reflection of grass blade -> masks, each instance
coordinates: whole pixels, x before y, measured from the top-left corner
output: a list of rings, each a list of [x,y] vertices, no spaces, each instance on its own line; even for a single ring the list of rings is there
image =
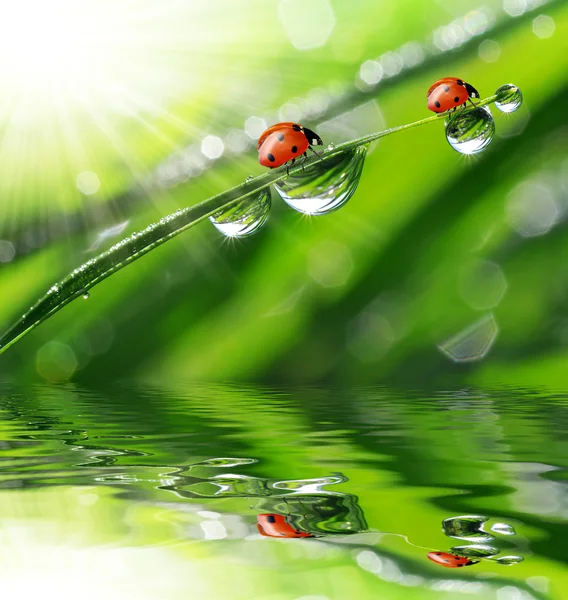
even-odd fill
[[[142,230],[131,235],[96,257],[83,264],[58,283],[52,286],[43,297],[6,332],[0,337],[0,354],[35,327],[76,298],[84,295],[87,290],[155,248],[222,209],[226,209],[288,176],[285,169],[277,169],[260,176],[191,207],[181,209]],[[368,135],[340,145],[325,154],[323,160],[336,159],[338,155],[394,133],[441,120],[438,114],[409,124]],[[492,104],[498,98],[494,94],[476,105]],[[291,175],[300,174],[303,167],[298,164],[288,170]],[[314,157],[305,164],[306,168],[319,159]]]

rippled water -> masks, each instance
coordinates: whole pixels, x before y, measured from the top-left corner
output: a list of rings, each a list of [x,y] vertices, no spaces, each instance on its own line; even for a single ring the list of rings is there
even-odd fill
[[[0,403],[0,590],[25,598],[54,593],[60,598],[169,598],[297,600],[475,598],[504,600],[567,598],[566,544],[568,439],[568,394],[547,394],[518,389],[411,392],[381,388],[355,390],[297,389],[186,385],[148,388],[123,385],[96,391],[72,386],[57,387],[3,388]]]

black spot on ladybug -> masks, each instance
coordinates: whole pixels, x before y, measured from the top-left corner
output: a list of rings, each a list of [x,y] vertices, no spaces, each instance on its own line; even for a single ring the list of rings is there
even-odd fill
[[[297,146],[293,145],[291,149],[292,153],[296,153],[297,151]]]
[[[439,555],[438,556],[442,554],[441,552],[436,552],[435,555]]]
[[[267,516],[267,522],[271,523],[275,523],[276,522],[276,518],[272,515],[268,515],[270,516]]]
[[[459,567],[463,567],[464,565],[462,562],[461,564],[457,564],[458,569]]]
[[[439,101],[435,101],[435,103],[434,103],[437,108],[440,108],[441,106],[440,102]]]
[[[464,82],[463,81],[458,79],[457,82],[457,83],[459,86],[463,86],[464,84]]]
[[[450,91],[450,87],[448,86],[444,86],[444,90],[445,92],[449,92]]]
[[[267,157],[270,162],[275,162],[275,158],[273,154],[269,153],[268,153]],[[272,521],[270,522],[275,522],[273,521]]]
[[[455,103],[458,103],[460,99],[458,98],[460,97],[455,97],[454,100]]]
[[[278,133],[280,134],[277,134],[277,139],[282,142],[283,140],[284,142],[285,137],[282,133]]]
[[[301,131],[301,127],[299,125],[295,124],[292,127],[294,131]]]

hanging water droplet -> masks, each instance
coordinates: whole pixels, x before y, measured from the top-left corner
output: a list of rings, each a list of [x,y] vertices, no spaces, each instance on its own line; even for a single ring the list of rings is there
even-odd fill
[[[345,204],[351,197],[355,191],[359,182],[367,150],[365,145],[358,148],[337,154],[312,163],[305,170],[274,184],[278,193],[289,206],[302,213],[312,215],[323,215],[337,209]]]
[[[495,124],[490,111],[485,105],[471,110],[467,110],[453,114],[446,123],[446,137],[451,146],[457,151],[463,154],[470,155],[476,154],[484,150],[493,139],[495,132]]]
[[[477,541],[480,542],[495,539],[483,530],[483,525],[489,518],[482,516],[460,516],[446,519],[442,523],[442,527],[445,534],[450,537],[458,539]]]
[[[511,536],[516,534],[515,530],[511,525],[504,523],[498,523],[494,524],[490,527],[491,531],[504,535],[508,535]]]
[[[331,151],[335,149],[335,144],[333,143],[329,143],[326,148],[327,151]]]
[[[501,111],[505,113],[510,113],[519,109],[522,104],[523,98],[521,90],[513,84],[505,84],[496,91],[497,98],[494,105]]]
[[[88,291],[84,291],[82,294],[83,299],[87,300],[88,299],[90,298],[90,293]]]
[[[234,205],[209,217],[214,226],[225,236],[237,238],[245,237],[257,232],[266,222],[270,213],[271,203],[270,193],[268,189],[264,189],[256,195],[249,197]]]
[[[524,558],[520,556],[511,555],[509,556],[503,556],[496,559],[495,560],[496,563],[507,565],[512,565],[517,564],[523,561],[525,559]]]
[[[494,556],[499,553],[499,549],[492,546],[480,544],[471,544],[473,545],[461,546],[456,546],[451,548],[451,552],[458,555],[473,558],[484,558]]]

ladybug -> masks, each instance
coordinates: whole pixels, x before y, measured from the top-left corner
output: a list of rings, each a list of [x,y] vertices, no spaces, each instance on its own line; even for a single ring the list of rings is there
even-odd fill
[[[441,113],[452,109],[455,110],[459,105],[465,106],[468,100],[473,104],[471,98],[480,98],[479,92],[470,84],[461,79],[452,77],[446,77],[435,82],[430,88],[427,93],[428,105],[428,109],[436,113]]]
[[[307,150],[309,149],[317,155],[320,156],[312,147],[312,145],[323,145],[322,139],[313,131],[298,124],[291,122],[284,122],[273,125],[263,132],[259,138],[257,146],[259,154],[259,163],[264,166],[272,168],[278,167],[290,161],[292,165],[299,156],[307,157]]]
[[[467,566],[475,564],[480,561],[473,561],[468,558],[452,554],[440,552],[429,552],[427,557],[434,562],[442,566],[449,568],[455,568]]]
[[[267,537],[301,538],[315,537],[314,535],[299,530],[295,528],[288,522],[284,516],[275,514],[259,514],[257,517],[257,527],[260,534]]]

